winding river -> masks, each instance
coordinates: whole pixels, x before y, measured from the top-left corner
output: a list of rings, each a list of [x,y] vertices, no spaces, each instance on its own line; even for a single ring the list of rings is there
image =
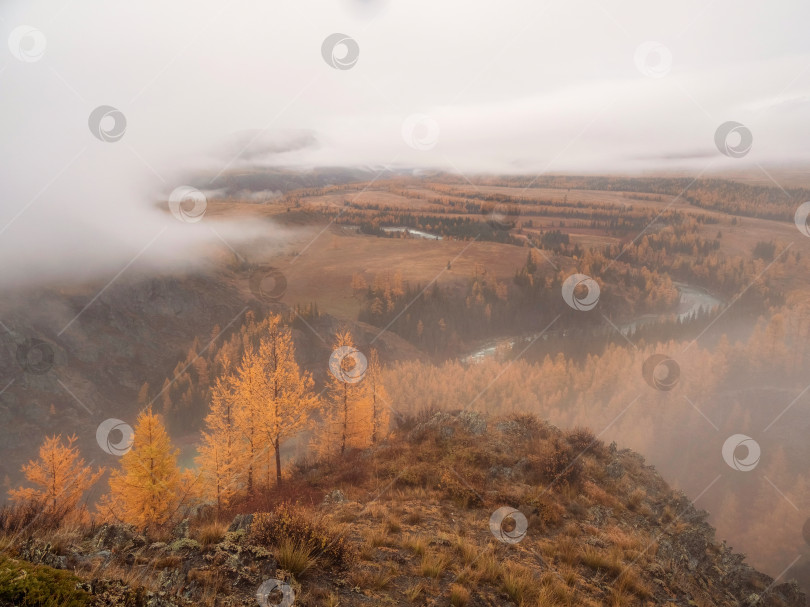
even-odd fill
[[[722,301],[700,287],[679,283],[674,283],[680,294],[680,300],[674,315],[680,320],[685,320],[701,311],[710,311],[722,305]],[[458,358],[463,363],[477,363],[494,356],[499,347],[510,349],[519,341],[524,340],[530,341],[540,337],[539,331],[519,336],[492,340],[487,341],[474,351]],[[618,326],[619,330],[626,336],[642,325],[672,316],[672,312],[659,314],[648,314],[640,316],[630,322]]]
[[[398,232],[406,232],[410,235],[414,237],[419,238],[430,240],[442,240],[442,236],[437,235],[426,232],[405,227],[385,227],[381,230],[387,233]]]

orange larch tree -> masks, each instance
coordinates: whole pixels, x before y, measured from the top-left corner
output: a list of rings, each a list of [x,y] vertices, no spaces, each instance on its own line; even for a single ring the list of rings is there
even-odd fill
[[[290,328],[282,326],[280,317],[274,314],[270,319],[270,326],[267,336],[261,340],[259,355],[263,370],[264,388],[262,397],[263,431],[272,448],[275,461],[276,484],[281,485],[281,443],[296,434],[309,422],[312,412],[317,406],[318,400],[312,391],[313,381],[309,373],[301,371],[295,359],[295,349]],[[268,449],[266,463],[266,480],[269,488],[272,465],[270,457],[271,453]]]
[[[256,476],[257,462],[268,445],[263,445],[262,427],[264,415],[262,397],[266,392],[266,383],[259,355],[252,347],[248,347],[243,356],[242,361],[232,379],[235,421],[245,447],[241,452],[242,457],[240,464],[246,475],[246,486],[248,495],[253,495],[255,491],[257,482]]]
[[[367,390],[363,384],[365,380],[367,361],[364,355],[356,350],[351,333],[347,331],[340,331],[336,334],[333,355],[337,358],[330,359],[330,373],[327,386],[329,406],[324,416],[324,423],[316,440],[318,451],[324,454],[338,452],[343,455],[347,448],[366,446],[371,433],[371,418],[369,414]],[[342,356],[336,356],[338,352],[349,353]]]
[[[27,480],[36,487],[22,487],[9,491],[10,498],[16,502],[30,501],[39,505],[46,512],[54,514],[67,515],[76,510],[83,495],[105,473],[102,467],[94,472],[85,462],[74,445],[77,439],[75,435],[67,437],[66,442],[60,435],[45,438],[39,450],[39,457],[23,466],[22,470]]]
[[[205,429],[202,433],[202,439],[199,449],[200,454],[196,460],[201,472],[202,490],[206,495],[213,495],[216,500],[218,512],[228,506],[244,485],[242,436],[237,424],[235,409],[235,401],[231,385],[233,377],[219,378],[212,392],[211,408],[205,419]]]
[[[372,445],[376,443],[388,434],[390,423],[390,409],[389,398],[382,377],[382,369],[377,350],[372,348],[368,361],[368,368],[364,381],[365,393],[363,401],[367,409],[366,415],[370,417],[371,421],[370,441]]]
[[[134,431],[132,448],[121,457],[121,469],[112,471],[109,481],[110,491],[99,505],[99,510],[108,517],[143,528],[159,527],[172,521],[178,511],[189,499],[194,483],[190,473],[182,474],[177,465],[178,450],[174,448],[160,418],[149,408],[139,414]]]

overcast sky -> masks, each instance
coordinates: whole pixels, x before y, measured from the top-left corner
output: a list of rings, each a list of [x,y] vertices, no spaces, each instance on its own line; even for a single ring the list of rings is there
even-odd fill
[[[0,9],[0,28],[9,43],[0,53],[2,179],[0,183],[0,285],[28,277],[47,278],[65,272],[65,264],[112,274],[146,246],[143,257],[173,258],[212,235],[147,211],[156,193],[173,191],[186,169],[202,167],[214,173],[257,162],[287,166],[348,165],[439,167],[454,171],[500,171],[519,172],[684,170],[690,173],[808,161],[810,126],[810,4],[804,0],[767,2],[738,0],[494,2],[473,0],[341,1],[75,0],[4,0]],[[120,140],[106,143],[94,136],[88,122],[95,107],[114,107],[127,122]],[[716,129],[728,121],[738,121],[754,140],[749,150],[730,158],[717,150]],[[324,40],[337,32],[352,39],[324,56]],[[108,116],[98,129],[116,135],[114,118]],[[239,160],[235,141],[253,141]],[[729,134],[728,145],[739,146],[741,131]]]

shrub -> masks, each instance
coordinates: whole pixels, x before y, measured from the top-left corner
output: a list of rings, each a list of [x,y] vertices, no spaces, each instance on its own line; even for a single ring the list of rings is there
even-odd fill
[[[587,451],[593,451],[602,446],[601,441],[598,440],[591,430],[583,427],[578,427],[571,430],[566,433],[566,439],[568,443],[577,454]]]
[[[24,531],[52,530],[60,527],[68,513],[65,509],[57,511],[44,510],[42,504],[32,501],[25,501],[14,504],[3,506],[0,510],[0,531],[9,534],[20,533]]]
[[[448,498],[456,502],[460,507],[467,508],[471,508],[478,507],[483,505],[480,495],[470,486],[461,482],[458,477],[448,471],[444,471],[441,476],[440,483],[440,487]]]
[[[563,520],[566,510],[556,497],[550,490],[546,488],[538,487],[529,493],[525,499],[525,503],[537,509],[536,513],[532,518],[531,524],[536,525],[541,528],[550,529],[559,525]]]
[[[196,540],[189,538],[181,538],[176,540],[169,545],[169,549],[174,552],[182,551],[186,550],[191,551],[200,549],[200,544]]]
[[[515,428],[517,433],[528,439],[541,438],[547,438],[549,435],[549,429],[546,424],[539,419],[536,415],[529,413],[517,413],[507,418],[508,421],[515,422],[515,426],[507,426],[508,429]]]
[[[433,487],[438,483],[439,479],[436,470],[436,466],[429,462],[417,462],[406,469],[397,476],[395,483],[395,487]]]
[[[543,481],[549,483],[574,484],[580,479],[582,468],[579,456],[581,452],[575,452],[569,443],[557,437],[555,437],[543,444],[538,458],[532,458],[535,469]]]
[[[347,566],[354,558],[354,553],[347,538],[321,521],[313,520],[311,512],[304,508],[286,503],[278,505],[271,513],[255,514],[250,534],[250,540],[261,545],[280,547],[285,542],[292,542],[303,548],[308,549],[311,556],[337,566]]]

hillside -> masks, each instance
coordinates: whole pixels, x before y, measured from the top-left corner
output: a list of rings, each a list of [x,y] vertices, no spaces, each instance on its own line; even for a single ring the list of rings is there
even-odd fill
[[[53,604],[128,606],[251,605],[275,605],[302,605],[385,605],[526,606],[543,605],[798,606],[806,603],[796,584],[777,581],[749,567],[731,547],[717,541],[704,513],[674,490],[637,453],[604,444],[585,429],[562,431],[526,414],[487,419],[473,412],[435,413],[403,420],[391,438],[371,449],[347,452],[343,457],[299,464],[280,489],[270,491],[217,516],[213,507],[202,507],[170,533],[141,535],[130,527],[105,525],[47,531],[42,520],[4,515],[5,547],[13,552],[0,565],[0,605],[22,605],[23,588],[46,588],[51,602],[28,602],[32,605]],[[283,581],[286,595],[269,593],[271,578]],[[497,513],[514,512],[499,522]]]
[[[109,417],[128,418],[144,404],[137,401],[140,388],[147,383],[158,407],[169,391],[162,391],[163,383],[177,378],[187,356],[193,359],[215,351],[241,328],[252,312],[260,317],[274,309],[287,309],[281,304],[260,300],[249,288],[250,269],[235,269],[220,260],[206,270],[194,274],[134,272],[110,283],[95,282],[63,288],[38,288],[0,294],[0,391],[0,449],[3,454],[0,472],[6,490],[21,481],[20,466],[33,455],[44,434],[77,433],[80,446],[89,451],[96,448],[95,433],[100,422]],[[295,323],[295,333],[303,362],[312,365],[330,355],[329,346],[322,341],[340,322],[332,316],[323,315],[317,319]],[[42,372],[25,371],[17,359],[23,346],[38,339],[53,354],[52,363]],[[419,357],[418,351],[390,332],[378,340],[390,359]],[[340,321],[352,327],[358,335],[375,335],[379,331],[362,323]]]

